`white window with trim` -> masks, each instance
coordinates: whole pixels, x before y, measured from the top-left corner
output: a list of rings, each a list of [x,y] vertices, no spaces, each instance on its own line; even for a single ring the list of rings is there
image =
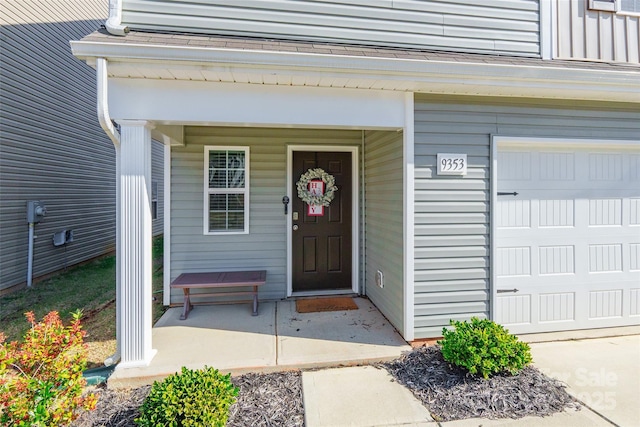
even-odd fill
[[[212,235],[217,234],[247,234],[249,230],[249,147],[213,146],[204,146],[204,234]]]

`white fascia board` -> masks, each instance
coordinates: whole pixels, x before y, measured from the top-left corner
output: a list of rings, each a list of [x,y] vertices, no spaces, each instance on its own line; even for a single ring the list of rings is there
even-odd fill
[[[640,74],[637,69],[623,66],[618,70],[580,69],[549,65],[543,66],[516,64],[462,62],[334,55],[304,53],[242,50],[178,46],[130,44],[76,41],[71,43],[73,54],[92,66],[96,58],[105,58],[122,66],[140,64],[157,64],[167,68],[222,69],[240,72],[245,71],[299,75],[319,75],[355,79],[395,81],[406,90],[420,92],[496,96],[523,96],[540,98],[598,100],[628,102],[640,102]]]
[[[167,124],[171,123],[228,126],[246,125],[250,123],[254,126],[285,126],[361,129],[400,129],[404,124],[404,92],[316,87],[287,86],[176,80],[111,78],[109,89],[110,109],[113,119],[133,118],[149,120],[157,124]]]

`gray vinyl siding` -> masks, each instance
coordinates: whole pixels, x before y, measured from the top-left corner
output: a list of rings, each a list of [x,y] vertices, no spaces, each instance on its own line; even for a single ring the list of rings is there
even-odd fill
[[[417,96],[415,109],[415,338],[440,337],[442,328],[450,319],[465,320],[473,316],[490,317],[489,209],[490,199],[490,136],[626,139],[637,140],[640,133],[640,107],[627,105],[598,103],[587,104],[577,101],[514,100],[501,102],[488,98],[453,98]],[[437,176],[435,170],[437,152],[467,153],[469,168],[468,176],[456,178]]]
[[[539,2],[535,0],[489,0],[485,1],[443,0],[386,0],[366,1],[354,0],[328,1],[238,0],[233,2],[204,0],[123,0],[123,22],[133,29],[250,36],[283,39],[336,42],[340,43],[434,49],[453,51],[539,56]]]
[[[164,146],[160,143],[153,140],[152,147],[152,182],[156,182],[158,191],[157,198],[157,218],[152,223],[152,230],[153,236],[157,236],[163,234],[164,228],[164,216],[163,214],[164,208]]]
[[[65,2],[63,7],[52,2],[21,0],[3,1],[1,9],[0,80],[0,126],[2,130],[0,137],[0,291],[25,282],[27,266],[28,230],[26,219],[27,200],[41,200],[47,207],[47,216],[35,229],[34,278],[106,253],[114,249],[115,187],[115,162],[113,145],[99,126],[96,114],[95,71],[72,56],[68,40],[81,38],[97,29],[108,14],[107,0],[81,0]],[[52,233],[71,228],[74,232],[74,241],[65,248],[52,246]]]
[[[28,227],[26,220],[26,205],[28,200],[41,200],[47,208],[46,217],[35,227],[34,266],[34,279],[64,268],[112,252],[115,248],[115,151],[112,143],[100,127],[96,113],[96,86],[95,71],[71,54],[69,40],[78,40],[99,28],[108,15],[108,0],[74,0],[61,3],[36,0],[3,0],[0,10],[0,128],[0,292],[25,283],[27,271]],[[162,145],[153,143],[153,175],[162,189]],[[52,234],[62,230],[74,230],[74,241],[65,247],[53,247]],[[159,192],[159,219],[154,224],[154,234],[162,233],[162,191]]]
[[[287,145],[323,144],[328,145],[361,145],[362,131],[339,130],[235,128],[188,126],[185,131],[186,143],[184,147],[172,147],[171,155],[171,280],[184,272],[188,272],[263,269],[267,271],[267,284],[260,288],[260,299],[276,299],[286,297],[286,219],[281,201],[286,192]],[[239,235],[203,235],[203,197],[204,145],[248,146],[250,150],[250,205],[249,234]],[[173,291],[171,297],[171,303],[182,303],[182,293]]]
[[[364,156],[365,212],[365,275],[367,295],[376,306],[399,331],[404,335],[404,277],[403,273],[404,251],[403,228],[403,133],[393,132],[369,131],[365,133]],[[377,287],[375,278],[377,270],[382,271],[384,276],[384,288]]]
[[[593,60],[614,62],[640,63],[640,16],[603,11],[590,10],[587,8],[588,0],[563,0],[555,2],[557,7],[557,57],[563,59]]]

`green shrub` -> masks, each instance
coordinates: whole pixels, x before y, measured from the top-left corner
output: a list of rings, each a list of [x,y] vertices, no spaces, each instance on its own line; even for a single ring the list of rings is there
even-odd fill
[[[466,369],[472,374],[482,375],[485,379],[496,373],[506,373],[515,374],[532,361],[529,344],[518,341],[517,337],[511,334],[502,326],[487,319],[480,320],[474,317],[470,322],[450,321],[454,329],[450,330],[443,328],[443,339],[437,342],[441,345],[442,355],[447,362]]]
[[[181,373],[171,375],[161,382],[155,382],[140,409],[140,417],[135,420],[138,425],[149,427],[212,426],[225,426],[228,417],[230,406],[235,402],[239,389],[230,382],[230,375],[223,375],[215,369],[206,367],[202,370],[192,370],[182,367]]]
[[[82,375],[87,363],[87,352],[83,340],[85,332],[81,330],[80,320],[81,312],[74,313],[73,320],[69,326],[64,326],[57,312],[53,311],[44,317],[41,322],[36,322],[34,314],[30,312],[25,314],[32,327],[25,335],[22,343],[17,342],[5,343],[3,334],[0,333],[0,426],[34,427],[53,427],[66,425],[78,417],[80,409],[90,410],[95,408],[98,399],[92,394],[83,397],[82,392],[86,382]]]

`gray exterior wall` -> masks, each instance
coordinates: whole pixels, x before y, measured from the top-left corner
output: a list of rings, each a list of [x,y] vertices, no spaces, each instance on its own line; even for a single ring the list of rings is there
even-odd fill
[[[365,133],[364,156],[365,210],[364,232],[365,244],[365,269],[366,293],[376,306],[399,331],[404,335],[404,276],[403,272],[404,252],[403,225],[403,134],[396,132],[369,131]],[[377,287],[375,277],[378,269],[384,274],[384,288]]]
[[[492,0],[482,1],[452,0],[380,0],[364,1],[358,0],[326,1],[302,0],[297,1],[253,0],[220,1],[206,0],[189,1],[181,0],[123,0],[123,22],[133,29],[173,31],[194,33],[235,35],[385,46],[395,46],[454,51],[539,56],[539,2],[535,0]]]
[[[267,284],[260,288],[260,299],[276,299],[286,297],[286,218],[283,213],[282,197],[286,194],[287,145],[321,144],[332,145],[361,145],[362,131],[340,130],[233,128],[188,126],[185,131],[186,143],[184,147],[172,147],[171,159],[171,280],[184,272],[262,269],[267,270]],[[249,235],[203,235],[203,197],[204,145],[250,146],[250,204]],[[172,291],[171,303],[182,303],[182,291]]]
[[[490,308],[489,219],[490,189],[490,135],[535,137],[626,139],[637,140],[640,134],[640,110],[637,105],[586,103],[576,101],[516,100],[500,101],[484,98],[453,98],[417,96],[415,107],[415,338],[421,338],[441,336],[442,327],[448,325],[449,319],[464,320],[473,316],[488,317]],[[435,169],[437,152],[467,153],[469,168],[467,176],[455,178],[437,176]]]
[[[20,0],[10,0],[2,5],[2,35],[0,73],[1,134],[0,139],[0,290],[25,282],[27,266],[28,228],[26,220],[26,201],[41,200],[47,207],[47,216],[36,228],[34,255],[34,277],[43,275],[64,267],[65,262],[70,265],[114,250],[115,229],[115,158],[113,145],[98,124],[95,97],[95,71],[71,55],[69,40],[78,39],[98,28],[108,11],[105,0],[66,2],[63,10],[49,3]],[[74,229],[74,241],[65,248],[52,246],[52,234],[63,229]]]
[[[25,282],[27,269],[28,227],[26,220],[26,204],[28,200],[40,200],[47,206],[47,216],[36,228],[34,255],[34,278],[115,250],[115,153],[113,145],[99,125],[96,113],[96,90],[95,71],[71,55],[69,40],[77,40],[99,28],[108,14],[108,0],[75,0],[62,3],[33,0],[3,0],[0,10],[0,129],[0,292]],[[52,234],[65,229],[74,230],[74,241],[65,247],[53,247]],[[154,167],[159,163],[162,180],[162,158],[154,143]],[[156,222],[162,227],[162,220]]]
[[[603,11],[588,10],[588,0],[563,0],[556,2],[557,24],[557,57],[563,59],[610,61],[640,64],[640,16]]]
[[[152,183],[155,182],[157,186],[157,216],[152,223],[152,232],[154,237],[163,234],[164,230],[164,217],[163,213],[164,209],[164,147],[161,143],[154,140],[152,144]]]

